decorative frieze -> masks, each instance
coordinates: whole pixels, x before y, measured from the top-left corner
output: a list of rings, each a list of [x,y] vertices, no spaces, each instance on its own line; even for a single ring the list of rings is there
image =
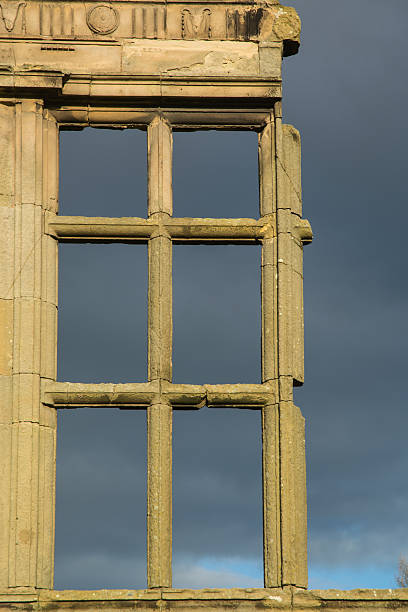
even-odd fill
[[[230,2],[215,2],[208,6],[192,2],[187,3],[141,2],[136,1],[108,3],[104,2],[87,3],[51,1],[10,2],[9,0],[1,0],[0,5],[0,39],[27,38],[35,39],[39,37],[46,39],[77,40],[160,39],[266,41],[284,42],[284,53],[289,54],[296,52],[299,41],[300,29],[300,21],[294,10],[277,4],[270,6],[257,6],[252,3],[238,5]]]
[[[184,8],[181,13],[182,33],[182,38],[189,39],[200,39],[209,40],[211,37],[211,10],[207,8],[195,10],[191,8]]]
[[[21,23],[17,24],[17,31],[18,27],[22,33],[25,33],[25,14],[26,2],[4,2],[0,4],[0,12],[3,26],[7,32],[12,32],[15,28],[17,21],[18,16]]]
[[[119,25],[120,21],[119,11],[114,7],[104,4],[91,7],[87,12],[86,17],[87,24],[90,30],[95,33],[105,35],[110,34],[116,31]]]

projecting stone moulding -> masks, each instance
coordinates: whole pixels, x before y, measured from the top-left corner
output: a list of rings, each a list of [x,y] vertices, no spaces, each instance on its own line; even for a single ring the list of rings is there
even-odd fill
[[[300,20],[294,9],[281,6],[278,2],[263,4],[228,2],[210,2],[206,5],[192,2],[183,3],[177,2],[92,2],[30,1],[24,2],[4,0],[0,4],[0,38],[50,38],[54,40],[90,40],[117,41],[122,39],[221,40],[268,42],[283,42],[283,50],[285,55],[295,54],[299,46]]]
[[[180,40],[176,41],[154,40],[127,40],[118,45],[113,46],[96,44],[91,42],[58,47],[59,52],[55,51],[55,43],[46,45],[33,41],[4,42],[0,41],[0,58],[7,62],[8,69],[14,73],[19,72],[27,76],[32,75],[33,70],[46,71],[52,70],[59,71],[65,75],[80,74],[120,74],[124,77],[134,75],[144,76],[149,75],[157,77],[192,76],[245,77],[249,74],[253,77],[264,76],[276,80],[281,77],[281,49],[279,44],[270,43],[265,47],[252,42]],[[27,67],[27,55],[36,62]]]

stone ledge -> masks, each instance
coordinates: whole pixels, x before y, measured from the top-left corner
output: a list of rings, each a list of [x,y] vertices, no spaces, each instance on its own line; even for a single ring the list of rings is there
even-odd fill
[[[330,609],[339,611],[353,609],[382,611],[389,610],[408,610],[408,589],[393,589],[383,590],[367,589],[346,591],[336,590],[306,590],[289,587],[281,589],[208,589],[195,590],[191,589],[102,590],[76,591],[33,590],[21,588],[10,589],[6,592],[0,593],[0,610],[34,610],[38,611],[65,610],[142,610],[173,609],[179,611],[206,607],[210,610],[256,610],[260,609],[298,611]]]
[[[0,66],[0,90],[7,93],[19,90],[26,91],[34,90],[36,94],[51,90],[59,92],[62,92],[63,82],[63,73],[56,71],[50,71],[44,70],[38,71],[34,70],[16,71],[7,67]]]

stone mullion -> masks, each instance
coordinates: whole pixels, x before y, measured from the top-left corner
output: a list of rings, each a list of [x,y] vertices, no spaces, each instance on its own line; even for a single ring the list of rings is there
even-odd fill
[[[162,213],[171,216],[173,211],[172,196],[172,155],[173,143],[171,125],[163,118],[157,115],[148,126],[148,215],[150,217],[156,213]]]
[[[262,448],[263,470],[263,526],[264,548],[264,587],[276,587],[281,585],[281,551],[280,518],[279,411],[278,399],[262,407]],[[262,383],[271,383],[278,378],[277,337],[277,241],[275,233],[270,229],[263,240],[262,249],[261,279],[262,323]],[[273,116],[259,135],[259,168],[260,214],[266,225],[275,227],[276,209],[275,127]]]
[[[156,117],[148,127],[148,207],[149,217],[157,221],[158,227],[152,234],[148,243],[149,278],[148,299],[148,381],[158,381],[160,389],[163,382],[171,382],[172,372],[172,241],[163,224],[172,215],[172,134],[170,126],[161,117]],[[160,392],[147,409],[148,466],[147,475],[147,575],[149,588],[171,587],[172,579],[171,559],[172,553],[172,408]]]
[[[0,113],[2,134],[7,133],[3,148],[1,175],[10,163],[13,167],[5,182],[3,209],[6,252],[0,263],[3,273],[0,302],[6,306],[6,323],[7,345],[0,347],[2,367],[0,420],[1,436],[2,491],[7,491],[0,505],[1,520],[0,541],[2,552],[2,564],[0,568],[0,584],[7,587],[51,587],[53,578],[54,502],[55,468],[55,409],[42,406],[40,399],[41,379],[44,373],[51,379],[55,376],[55,350],[56,298],[51,298],[52,291],[48,291],[48,277],[44,277],[45,261],[49,270],[56,266],[56,250],[44,254],[43,217],[45,208],[44,189],[49,177],[43,166],[44,152],[49,147],[44,137],[44,112],[41,101],[21,100],[10,106],[2,105]],[[55,134],[55,121],[50,119]]]
[[[150,405],[147,410],[148,451],[147,496],[147,566],[148,588],[170,587],[172,582],[172,478],[172,407],[163,401]]]
[[[148,243],[149,286],[148,291],[148,381],[161,380],[171,382],[172,372],[172,264],[172,246],[171,239],[166,236],[157,236],[151,238]]]

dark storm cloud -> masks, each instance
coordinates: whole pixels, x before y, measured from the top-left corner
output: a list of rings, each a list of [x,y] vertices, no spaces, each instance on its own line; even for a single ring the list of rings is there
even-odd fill
[[[259,298],[260,276],[260,248],[244,246],[182,246],[174,247],[173,288],[174,316],[174,336],[173,373],[175,382],[190,383],[204,382],[213,384],[236,382],[239,375],[239,381],[245,383],[260,382],[260,317]]]
[[[405,74],[404,21],[407,16],[406,2],[396,1],[384,5],[379,2],[321,2],[314,0],[293,2],[303,17],[303,45],[299,57],[286,63],[285,120],[295,123],[303,135],[303,183],[305,215],[311,219],[316,241],[305,253],[306,359],[307,385],[296,394],[307,420],[309,485],[310,562],[323,565],[344,566],[376,564],[385,566],[391,587],[393,567],[400,553],[408,550],[406,469],[408,458],[406,439],[408,426],[407,405],[404,388],[408,352],[406,310],[408,298],[404,228],[407,219],[405,182],[407,125],[405,111],[408,89]]]
[[[375,0],[292,0],[303,19],[303,43],[298,56],[285,60],[284,115],[302,132],[304,215],[311,220],[316,240],[305,252],[306,385],[295,393],[306,419],[307,434],[310,565],[333,568],[332,578],[341,567],[382,566],[390,587],[399,553],[408,551],[408,492],[406,484],[408,414],[405,387],[408,346],[407,322],[406,183],[407,92],[405,36],[406,0],[392,0],[386,4]],[[145,579],[145,414],[88,410],[62,414],[59,441],[57,536],[57,581],[59,586],[143,586]],[[261,583],[261,578],[245,578],[227,568],[208,569],[199,563],[201,558],[259,560],[261,547],[260,426],[256,411],[205,410],[174,415],[174,543],[176,583],[181,586]],[[60,380],[144,380],[146,370],[146,258],[144,246],[63,246],[61,261],[62,286]],[[178,247],[174,252],[175,379],[181,382],[258,381],[259,327],[257,249],[246,247]],[[90,131],[62,135],[64,214],[145,215],[145,133]],[[174,191],[176,215],[252,216],[257,200],[255,134],[176,134]],[[77,199],[81,187],[86,195]],[[87,312],[87,324],[80,319]]]

